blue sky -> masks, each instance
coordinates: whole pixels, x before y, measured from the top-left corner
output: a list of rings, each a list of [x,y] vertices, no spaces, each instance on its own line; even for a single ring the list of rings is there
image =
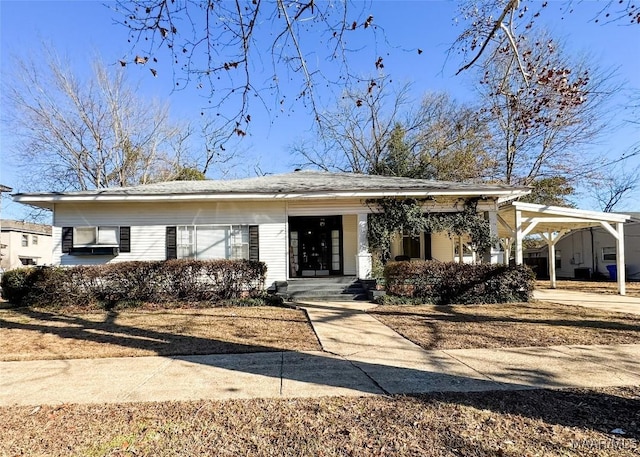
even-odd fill
[[[396,82],[412,82],[417,97],[426,91],[446,91],[459,100],[472,98],[474,76],[472,71],[454,76],[462,58],[454,53],[447,58],[447,51],[462,28],[453,24],[457,8],[454,2],[434,1],[374,1],[366,7],[384,29],[388,44],[380,39],[376,50],[369,47],[354,55],[353,62],[363,74],[372,70],[371,55],[382,54],[385,60],[385,69]],[[4,81],[13,55],[28,55],[40,49],[41,42],[48,42],[60,53],[70,56],[75,71],[81,74],[89,72],[91,59],[98,56],[108,64],[114,64],[130,50],[127,40],[127,30],[113,22],[115,15],[102,2],[84,1],[0,1],[0,73]],[[630,88],[640,89],[640,28],[621,24],[598,25],[592,21],[599,8],[598,2],[573,2],[574,12],[564,15],[563,8],[566,3],[555,1],[541,19],[554,35],[565,39],[573,52],[589,52],[603,68],[617,68],[619,80],[627,83]],[[308,134],[313,122],[311,114],[298,104],[293,111],[271,116],[259,111],[254,117],[250,133],[239,146],[247,157],[246,168],[235,170],[238,176],[250,174],[257,163],[263,172],[285,172],[293,169],[296,161],[289,153],[289,145]],[[141,96],[158,98],[170,103],[172,117],[179,120],[197,118],[206,102],[201,93],[190,87],[184,90],[172,92],[173,85],[170,68],[164,68],[155,79],[147,68],[131,67],[129,76],[132,83],[140,83]],[[8,152],[11,144],[10,132],[3,128],[0,138],[0,182],[21,191],[20,176]],[[605,138],[598,148],[612,156],[619,155],[635,141],[640,140],[637,129],[625,128]],[[20,206],[3,200],[3,217],[20,217]],[[629,117],[630,113],[621,110],[616,114],[619,121]],[[585,199],[580,206],[589,207],[594,204]],[[325,94],[324,101],[330,101],[332,96]],[[417,55],[416,48],[422,49],[424,53]]]

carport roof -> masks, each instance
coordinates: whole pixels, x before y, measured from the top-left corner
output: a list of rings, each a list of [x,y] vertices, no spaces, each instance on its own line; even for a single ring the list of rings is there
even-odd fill
[[[602,226],[602,222],[609,223],[627,222],[632,216],[624,214],[590,211],[564,207],[535,204],[515,201],[503,206],[499,211],[498,235],[502,238],[512,237],[516,226],[516,211],[520,212],[521,222],[524,229],[535,222],[535,226],[526,234],[536,234],[566,231],[589,227]]]

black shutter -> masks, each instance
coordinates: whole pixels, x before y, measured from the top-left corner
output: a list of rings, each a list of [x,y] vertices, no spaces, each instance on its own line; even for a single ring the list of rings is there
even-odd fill
[[[425,260],[432,260],[432,242],[431,233],[427,232],[424,232],[424,246]]]
[[[73,247],[73,227],[62,227],[62,253],[70,253]]]
[[[131,244],[130,227],[120,227],[119,240],[119,251],[123,253],[127,253],[131,252]]]
[[[259,226],[255,225],[251,225],[249,228],[249,260],[255,261],[259,261]]]
[[[173,259],[177,258],[177,226],[166,226],[166,260]]]

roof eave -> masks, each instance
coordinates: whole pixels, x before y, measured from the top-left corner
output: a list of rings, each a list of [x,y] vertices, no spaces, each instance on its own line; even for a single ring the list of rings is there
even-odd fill
[[[493,190],[481,189],[471,189],[467,190],[408,190],[311,192],[253,193],[209,193],[153,194],[100,194],[94,195],[44,194],[13,194],[14,201],[29,205],[51,209],[55,203],[68,202],[145,202],[231,200],[256,200],[329,199],[403,197],[436,197],[440,196],[455,197],[475,197],[496,198],[500,203],[512,200],[529,193],[531,191],[518,189]]]
[[[524,212],[530,212],[538,214],[558,216],[560,217],[564,216],[575,217],[587,220],[595,221],[599,221],[603,220],[609,222],[625,222],[632,218],[630,215],[615,213],[609,213],[554,206],[548,205],[542,205],[516,201],[512,203],[515,208]]]

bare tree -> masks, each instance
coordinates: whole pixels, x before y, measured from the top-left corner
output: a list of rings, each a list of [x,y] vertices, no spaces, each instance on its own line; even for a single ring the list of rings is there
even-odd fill
[[[537,20],[549,5],[550,1],[512,0],[467,0],[460,5],[460,15],[464,28],[454,44],[453,48],[457,48],[467,58],[467,63],[461,66],[457,73],[467,70],[482,60],[492,60],[505,47],[509,48],[524,81],[528,82],[530,75],[524,64],[524,51],[520,46],[523,37],[535,30]],[[593,23],[621,22],[631,24],[640,24],[640,7],[630,0],[609,0],[601,3],[599,10],[593,19]],[[570,14],[575,3],[578,8],[583,1],[566,0],[558,3]]]
[[[275,94],[276,105],[287,104],[290,98],[301,100],[315,112],[319,113],[316,86],[334,83],[343,84],[352,77],[348,72],[346,35],[365,29],[376,30],[372,15],[366,15],[362,6],[350,1],[320,2],[313,0],[255,0],[248,2],[237,0],[118,0],[114,8],[121,18],[120,22],[130,30],[130,41],[134,47],[131,56],[121,59],[123,67],[129,64],[148,65],[153,75],[157,74],[158,66],[169,60],[180,72],[174,72],[174,85],[179,89],[190,83],[210,91],[211,106],[227,116],[227,120],[236,136],[244,136],[251,120],[251,107],[254,99],[267,103],[262,97],[264,90]],[[283,87],[290,83],[295,85],[293,98]],[[371,63],[382,67],[382,57]],[[232,110],[222,109],[232,105]]]
[[[640,187],[640,165],[633,168],[626,167],[625,164],[616,164],[615,166],[609,167],[591,180],[590,192],[602,211],[607,212],[612,212],[619,209],[630,196],[634,192]]]
[[[110,73],[100,63],[94,65],[92,78],[82,81],[69,70],[70,66],[48,51],[43,62],[16,60],[12,78],[6,78],[3,89],[4,119],[18,138],[14,153],[18,158],[26,175],[38,176],[37,187],[50,190],[78,190],[145,183],[167,177],[173,165],[168,146],[170,141],[180,133],[180,129],[169,122],[167,108],[154,102],[141,100],[127,84],[122,71]]]
[[[598,158],[585,156],[585,147],[593,144],[601,133],[614,128],[607,124],[606,104],[615,89],[611,81],[612,74],[602,72],[589,65],[587,58],[571,59],[566,56],[561,45],[544,33],[519,38],[520,57],[515,55],[511,46],[504,45],[491,59],[486,61],[482,69],[480,92],[490,119],[495,148],[496,169],[493,178],[506,184],[525,185],[534,185],[536,181],[555,177],[563,179],[546,181],[545,186],[555,182],[562,186],[573,185],[574,178],[586,176]],[[527,79],[522,75],[522,68],[527,73]]]
[[[171,138],[170,150],[173,154],[173,169],[168,179],[183,179],[187,176],[204,177],[208,176],[225,177],[235,168],[244,162],[245,158],[237,140],[230,139],[225,125],[207,116],[202,115],[199,120],[186,123],[180,127],[178,134]]]
[[[183,174],[183,168],[193,168],[205,174],[215,165],[228,160],[230,153],[225,152],[218,143],[220,132],[213,122],[205,121],[201,133],[189,125],[170,121],[168,108],[153,100],[143,99],[136,94],[136,89],[126,81],[124,69],[109,71],[99,62],[94,64],[92,74],[84,80],[73,73],[68,62],[61,60],[52,50],[44,48],[43,55],[27,60],[16,60],[12,77],[5,79],[3,86],[3,120],[18,139],[12,152],[23,172],[25,188],[32,190],[82,190],[115,186],[125,186],[170,179]]]
[[[370,81],[366,90],[351,90],[344,93],[339,106],[334,110],[322,114],[317,136],[321,141],[311,141],[295,145],[293,152],[303,159],[301,165],[311,165],[327,170],[335,170],[371,174],[380,174],[448,180],[480,180],[489,166],[487,145],[491,140],[483,118],[478,114],[478,110],[457,104],[445,94],[426,94],[420,103],[410,98],[411,86],[405,85],[396,90],[382,77]]]

